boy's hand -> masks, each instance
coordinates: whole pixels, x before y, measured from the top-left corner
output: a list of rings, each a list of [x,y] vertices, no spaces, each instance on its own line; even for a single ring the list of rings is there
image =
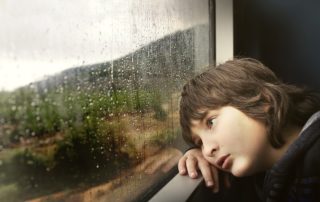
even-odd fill
[[[203,155],[200,149],[194,148],[196,149],[191,149],[186,152],[180,159],[178,165],[179,172],[182,176],[187,174],[192,178],[197,178],[198,174],[197,170],[200,170],[204,179],[206,183],[207,187],[212,187],[214,192],[217,193],[219,190],[219,184],[218,169],[212,165],[209,164],[206,159],[204,159]]]

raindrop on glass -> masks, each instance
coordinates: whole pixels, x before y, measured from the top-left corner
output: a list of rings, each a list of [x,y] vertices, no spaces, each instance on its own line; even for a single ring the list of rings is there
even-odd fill
[[[12,106],[11,109],[12,111],[16,111],[16,106]]]

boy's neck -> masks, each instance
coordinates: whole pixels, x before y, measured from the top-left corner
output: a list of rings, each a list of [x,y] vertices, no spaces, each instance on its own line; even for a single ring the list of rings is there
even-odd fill
[[[273,148],[272,146],[271,151],[270,168],[278,161],[279,161],[288,149],[293,142],[297,139],[302,129],[301,127],[288,127],[288,128],[284,130],[283,137],[285,137],[285,144],[280,148]]]

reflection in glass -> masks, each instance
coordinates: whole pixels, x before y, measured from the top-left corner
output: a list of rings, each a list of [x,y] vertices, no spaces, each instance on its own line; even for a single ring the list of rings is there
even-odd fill
[[[20,1],[4,1],[0,14],[0,22],[6,28],[0,35],[0,90],[0,201],[38,200],[43,201],[80,200],[87,201],[132,201],[145,191],[175,165],[181,153],[176,149],[179,132],[178,113],[178,100],[181,86],[198,68],[208,65],[209,58],[208,1],[129,1],[124,5],[115,0],[105,3],[101,1],[75,1],[71,3],[53,1],[48,4],[33,0],[17,15],[12,10],[22,8]]]

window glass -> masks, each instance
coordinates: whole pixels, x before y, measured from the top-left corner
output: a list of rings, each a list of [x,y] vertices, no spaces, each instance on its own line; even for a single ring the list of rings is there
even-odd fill
[[[2,28],[0,34],[0,201],[19,201],[24,200],[47,201],[133,201],[165,175],[176,163],[182,153],[177,149],[182,142],[177,139],[179,135],[178,101],[183,83],[196,71],[209,64],[209,8],[208,0],[131,0],[123,1],[111,0],[107,1],[97,0],[42,1],[38,0],[21,1],[17,0],[2,0],[0,4],[0,23]]]

